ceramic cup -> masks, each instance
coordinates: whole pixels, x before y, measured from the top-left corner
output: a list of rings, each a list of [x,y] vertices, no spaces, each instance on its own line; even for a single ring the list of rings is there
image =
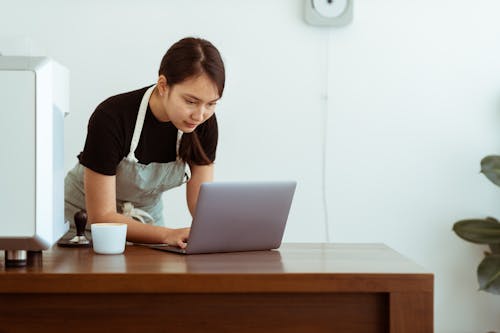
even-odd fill
[[[91,224],[91,228],[93,248],[94,252],[101,254],[119,254],[123,253],[125,248],[126,240],[127,225],[122,223],[95,223]]]

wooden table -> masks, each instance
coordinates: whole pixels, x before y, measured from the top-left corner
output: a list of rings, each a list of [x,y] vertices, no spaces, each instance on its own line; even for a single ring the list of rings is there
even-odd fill
[[[274,332],[334,332],[363,333],[378,332],[433,333],[433,275],[383,244],[283,244],[279,250],[254,252],[182,256],[138,246],[128,245],[123,255],[96,255],[89,249],[54,248],[43,252],[43,258],[34,256],[30,268],[5,268],[3,253],[0,257],[0,332],[109,332]]]

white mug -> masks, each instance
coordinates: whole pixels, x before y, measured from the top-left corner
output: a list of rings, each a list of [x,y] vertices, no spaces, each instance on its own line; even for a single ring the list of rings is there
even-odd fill
[[[94,252],[101,254],[120,254],[124,252],[126,241],[127,225],[122,223],[92,223],[91,226],[92,240]]]

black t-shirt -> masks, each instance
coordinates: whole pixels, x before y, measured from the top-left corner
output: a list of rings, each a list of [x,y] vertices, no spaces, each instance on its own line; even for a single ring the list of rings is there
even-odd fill
[[[102,102],[96,109],[90,118],[84,149],[78,156],[80,163],[93,171],[106,175],[116,175],[116,170],[119,163],[129,152],[140,103],[144,94],[149,87],[113,96]],[[154,162],[166,163],[176,160],[176,150],[177,128],[170,122],[161,122],[156,119],[148,105],[144,123],[139,142],[134,154],[141,164],[147,164]],[[218,133],[217,129],[209,131],[204,130],[204,123],[195,128],[201,143],[207,156],[211,161],[215,160]]]

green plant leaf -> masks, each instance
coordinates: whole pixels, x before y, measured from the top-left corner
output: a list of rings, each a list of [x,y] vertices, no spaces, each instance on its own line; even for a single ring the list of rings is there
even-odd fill
[[[453,231],[461,238],[467,241],[480,244],[496,244],[500,243],[500,223],[494,219],[488,218],[486,219],[472,219],[462,220],[455,223],[453,227]]]
[[[484,157],[481,161],[481,172],[492,182],[498,186],[500,186],[500,156],[494,155]]]
[[[500,294],[500,255],[494,254],[485,257],[479,265],[477,271],[478,280],[480,288],[480,290],[495,294]]]
[[[492,217],[486,217],[485,220],[491,221],[493,222],[500,223],[496,218]]]
[[[489,244],[490,249],[493,255],[494,254],[500,254],[500,243],[495,243],[497,244]]]

